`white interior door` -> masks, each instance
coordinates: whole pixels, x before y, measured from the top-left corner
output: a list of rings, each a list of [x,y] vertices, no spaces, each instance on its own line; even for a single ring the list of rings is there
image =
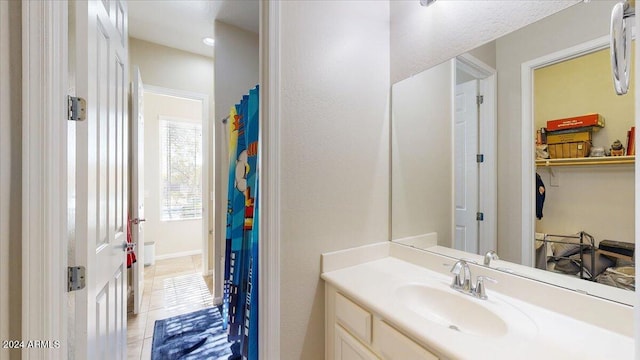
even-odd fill
[[[75,359],[126,359],[127,282],[126,255],[125,249],[127,222],[128,155],[127,150],[128,129],[127,88],[128,81],[127,56],[127,21],[126,2],[122,0],[89,0],[74,2],[75,39],[71,39],[75,45],[76,63],[76,93],[87,100],[87,119],[77,123],[76,157],[77,161],[77,178],[76,244],[77,258],[86,268],[86,287],[76,293]]]
[[[144,103],[143,99],[144,89],[139,68],[137,66],[134,71],[132,86],[132,170],[131,178],[132,204],[132,222],[131,226],[133,241],[137,246],[137,262],[133,264],[133,279],[134,313],[139,314],[142,302],[144,284],[144,223],[145,219],[144,202],[144,118]]]
[[[478,210],[478,164],[476,158],[478,151],[478,118],[479,114],[477,101],[478,87],[478,80],[474,80],[456,85],[454,126],[454,149],[455,205],[455,231],[454,248],[474,253],[478,253],[478,222],[475,217]]]

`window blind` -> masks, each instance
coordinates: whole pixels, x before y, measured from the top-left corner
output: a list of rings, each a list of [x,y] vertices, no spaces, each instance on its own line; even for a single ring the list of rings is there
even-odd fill
[[[202,218],[202,124],[173,120],[161,120],[160,124],[161,194],[161,220],[179,220],[198,219]]]

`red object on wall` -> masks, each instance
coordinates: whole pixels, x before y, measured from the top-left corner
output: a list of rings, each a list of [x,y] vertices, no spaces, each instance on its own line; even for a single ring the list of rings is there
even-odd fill
[[[628,132],[627,147],[627,151],[626,155],[635,155],[635,126],[633,126]]]

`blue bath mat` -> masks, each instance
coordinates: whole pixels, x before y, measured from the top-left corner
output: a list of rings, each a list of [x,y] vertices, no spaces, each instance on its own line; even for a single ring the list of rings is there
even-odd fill
[[[231,360],[239,358],[239,345],[227,342],[227,332],[222,329],[222,319],[218,307],[212,307],[166,319],[155,321],[152,345],[152,360],[175,360],[216,359]]]

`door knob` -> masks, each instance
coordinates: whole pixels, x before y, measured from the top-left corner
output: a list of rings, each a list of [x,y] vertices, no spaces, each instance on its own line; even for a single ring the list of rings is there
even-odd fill
[[[125,241],[122,245],[122,251],[128,254],[131,253],[133,253],[136,247],[137,247],[137,243],[129,243]]]
[[[143,219],[135,218],[130,221],[135,225],[137,225],[141,222],[147,221],[145,220],[147,219]]]

